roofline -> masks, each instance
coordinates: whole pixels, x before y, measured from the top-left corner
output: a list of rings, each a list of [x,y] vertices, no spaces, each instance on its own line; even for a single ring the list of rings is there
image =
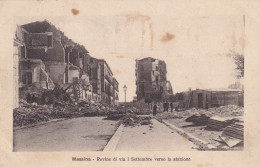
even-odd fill
[[[238,89],[232,89],[224,88],[222,89],[200,89],[190,90],[193,91],[198,91],[196,90],[200,91],[204,91],[215,92],[242,92],[242,90]]]
[[[151,57],[145,57],[147,58],[138,59],[140,60],[136,59],[138,61],[142,61],[142,60],[150,58],[156,60],[166,63],[164,62],[166,61],[158,59]]]
[[[108,64],[106,61],[107,60],[102,59],[98,59],[96,60],[104,63],[105,63],[109,70],[112,74],[113,76],[113,73]]]

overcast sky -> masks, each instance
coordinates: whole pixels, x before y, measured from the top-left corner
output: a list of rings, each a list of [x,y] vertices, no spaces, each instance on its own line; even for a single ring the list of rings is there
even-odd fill
[[[115,78],[119,81],[119,101],[124,101],[124,96],[123,87],[125,84],[128,88],[127,93],[127,101],[131,101],[135,95],[136,86],[135,85],[135,59],[140,59],[146,57],[152,57],[166,61],[167,66],[167,79],[171,82],[174,93],[188,90],[188,88],[200,88],[204,89],[215,88],[225,88],[236,81],[234,67],[235,69],[231,54],[232,52],[243,53],[244,43],[244,23],[243,16],[225,17],[220,16],[212,17],[187,17],[183,18],[146,16],[139,13],[129,13],[124,15],[112,16],[64,17],[56,17],[18,18],[16,23],[20,25],[35,21],[42,21],[46,19],[56,26],[74,41],[85,46],[93,57],[105,59],[111,68]]]

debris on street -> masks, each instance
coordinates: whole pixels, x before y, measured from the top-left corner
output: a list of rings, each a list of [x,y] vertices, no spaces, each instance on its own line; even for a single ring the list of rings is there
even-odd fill
[[[156,118],[159,120],[166,120],[170,123],[178,127],[204,141],[212,145],[217,148],[209,148],[200,146],[202,150],[241,150],[243,147],[243,134],[244,130],[243,121],[244,108],[238,106],[228,105],[225,106],[210,108],[208,110],[204,109],[197,109],[193,108],[188,110],[170,113],[168,112],[164,112],[157,114]]]

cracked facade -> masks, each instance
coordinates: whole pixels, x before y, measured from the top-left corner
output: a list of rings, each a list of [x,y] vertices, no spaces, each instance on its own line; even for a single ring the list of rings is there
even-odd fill
[[[105,60],[96,59],[89,54],[85,47],[72,41],[61,31],[49,22],[45,20],[40,22],[39,21],[19,26],[17,26],[13,44],[14,48],[13,61],[14,59],[14,82],[15,80],[14,89],[14,107],[18,107],[19,95],[19,91],[24,87],[33,85],[40,88],[47,89],[53,89],[56,83],[62,86],[66,86],[80,79],[83,80],[87,87],[81,90],[80,98],[113,105],[118,105],[118,82],[113,76],[113,74]]]
[[[170,81],[167,81],[167,73],[166,64],[164,61],[156,59],[149,57],[140,60],[136,60],[136,87],[137,101],[144,100],[147,102],[154,101],[160,101],[162,100],[173,93],[172,88]]]

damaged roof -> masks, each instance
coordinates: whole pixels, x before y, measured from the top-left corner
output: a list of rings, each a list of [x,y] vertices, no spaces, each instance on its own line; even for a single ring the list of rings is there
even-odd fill
[[[26,24],[21,26],[23,28],[27,31],[31,33],[42,33],[46,32],[51,25],[47,20],[43,20],[45,21],[38,21]]]

